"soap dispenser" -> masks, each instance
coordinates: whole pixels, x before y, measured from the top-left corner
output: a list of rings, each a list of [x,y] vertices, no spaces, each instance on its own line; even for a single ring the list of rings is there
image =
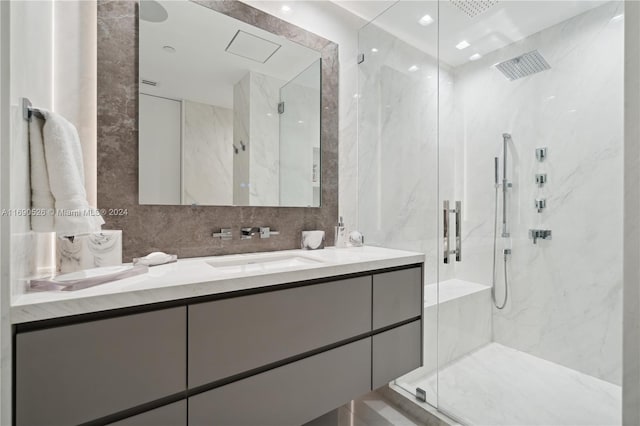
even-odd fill
[[[346,228],[345,228],[342,216],[340,216],[339,221],[335,229],[335,247],[339,248],[343,248],[347,247],[347,241]]]

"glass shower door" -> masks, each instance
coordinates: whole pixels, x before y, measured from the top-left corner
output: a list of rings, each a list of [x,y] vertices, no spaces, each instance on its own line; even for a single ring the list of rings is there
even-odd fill
[[[424,347],[425,361],[428,367],[417,372],[418,376],[436,372],[436,317],[438,266],[438,184],[438,81],[437,44],[437,2],[397,2],[377,19],[360,29],[359,37],[358,146],[358,225],[366,237],[368,244],[426,253],[427,258],[424,281],[429,284],[425,302],[427,318],[424,325],[426,334],[430,336]],[[419,27],[411,43],[390,31],[397,22],[408,22]],[[409,380],[397,382],[413,394],[416,390]],[[435,382],[433,388],[428,389],[428,401],[436,404]]]

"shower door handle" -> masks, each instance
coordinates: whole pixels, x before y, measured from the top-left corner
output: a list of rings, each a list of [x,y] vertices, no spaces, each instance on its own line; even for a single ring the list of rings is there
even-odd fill
[[[443,200],[443,261],[446,265],[450,263],[450,255],[455,254],[455,260],[460,263],[461,259],[461,219],[462,218],[461,211],[461,201],[456,201],[456,209],[450,209],[450,204],[449,200]],[[450,245],[449,214],[451,213],[455,213],[455,220],[456,246],[455,250],[450,250]]]
[[[461,233],[462,213],[461,201],[456,201],[455,218],[456,216],[456,248],[455,252],[456,256],[456,261],[459,262],[461,261],[462,235]]]

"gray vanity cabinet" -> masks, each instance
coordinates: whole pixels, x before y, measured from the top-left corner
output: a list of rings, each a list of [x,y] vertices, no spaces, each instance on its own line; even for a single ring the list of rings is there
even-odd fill
[[[422,283],[422,268],[411,268],[382,273],[373,275],[373,328],[375,329],[383,327],[406,320],[420,316],[423,310]]]
[[[259,426],[282,426],[303,424],[420,366],[422,359],[422,266],[410,265],[390,270],[372,271],[308,282],[296,282],[244,292],[170,301],[161,304],[20,325],[15,326],[14,389],[14,422],[16,426],[67,426],[87,423],[123,426]]]
[[[125,419],[114,423],[110,423],[111,426],[187,426],[187,404],[186,400],[175,402]]]
[[[189,377],[188,384],[190,388],[217,380],[350,338],[371,331],[371,276],[359,277],[241,297],[189,305]]]
[[[297,426],[307,422],[371,390],[371,338],[366,338],[268,371],[189,398],[189,426],[207,426],[214,425],[237,426]]]
[[[383,332],[372,337],[372,388],[376,389],[409,372],[417,368],[422,365],[421,338],[421,321],[420,320]]]
[[[186,307],[167,309],[18,333],[15,342],[16,357],[15,362],[15,417],[17,426],[67,426],[86,422],[185,390],[186,352]]]

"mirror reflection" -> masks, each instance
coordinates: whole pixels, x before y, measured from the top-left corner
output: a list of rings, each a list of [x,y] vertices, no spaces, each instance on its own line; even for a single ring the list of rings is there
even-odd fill
[[[139,204],[271,206],[320,207],[320,145],[321,67],[320,53],[190,1],[144,1],[140,5],[139,78]]]

